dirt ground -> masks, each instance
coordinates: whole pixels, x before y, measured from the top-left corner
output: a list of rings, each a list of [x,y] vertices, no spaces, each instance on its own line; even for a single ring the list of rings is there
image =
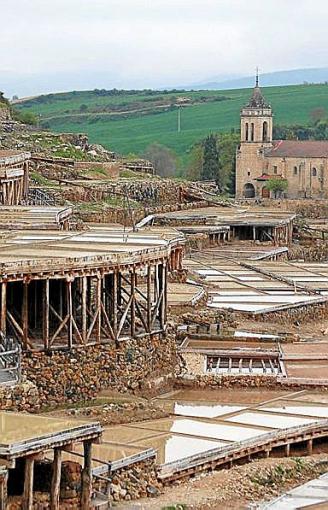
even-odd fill
[[[223,470],[208,474],[203,474],[193,479],[165,488],[163,494],[157,498],[136,501],[131,503],[125,503],[114,505],[115,510],[223,510],[244,510],[248,508],[256,508],[261,502],[273,499],[294,487],[302,484],[328,471],[328,454],[319,454],[304,458],[274,458],[257,460],[242,466],[236,466],[228,470]]]

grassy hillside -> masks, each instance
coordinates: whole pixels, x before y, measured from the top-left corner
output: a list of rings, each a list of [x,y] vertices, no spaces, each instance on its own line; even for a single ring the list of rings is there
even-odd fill
[[[251,93],[250,89],[235,90],[187,92],[175,91],[166,92],[142,91],[138,92],[130,91],[121,92],[91,91],[75,92],[42,96],[17,105],[21,109],[39,114],[42,124],[57,132],[87,132],[92,143],[101,143],[107,148],[123,154],[134,153],[141,154],[151,142],[158,142],[174,150],[182,163],[186,161],[187,154],[192,144],[205,137],[208,133],[229,131],[233,128],[238,129],[240,108],[246,103]],[[308,124],[311,120],[310,115],[313,110],[320,108],[328,112],[328,85],[301,85],[297,86],[275,87],[264,88],[263,93],[273,106],[276,124]],[[183,106],[181,116],[181,132],[177,133],[177,111],[176,102],[178,97],[188,98],[188,102]]]

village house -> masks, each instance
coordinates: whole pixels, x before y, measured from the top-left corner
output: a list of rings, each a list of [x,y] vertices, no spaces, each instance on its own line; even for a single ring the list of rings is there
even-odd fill
[[[290,198],[326,198],[328,194],[328,141],[273,140],[273,114],[271,106],[265,99],[259,86],[259,81],[257,76],[254,91],[248,103],[241,111],[241,137],[240,144],[237,150],[236,167],[236,198],[270,198],[272,193],[268,187],[268,181],[275,179],[281,179],[287,181],[287,186],[283,196]]]

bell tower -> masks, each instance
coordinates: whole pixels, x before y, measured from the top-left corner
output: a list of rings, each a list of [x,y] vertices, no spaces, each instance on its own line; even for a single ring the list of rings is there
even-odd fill
[[[266,101],[262,94],[259,84],[259,78],[258,71],[257,69],[255,87],[252,95],[248,103],[241,111],[241,143],[258,143],[264,145],[272,143],[272,131],[273,127],[272,120],[272,110],[270,105]]]
[[[254,198],[258,196],[261,192],[258,178],[266,171],[264,156],[265,150],[273,147],[273,120],[272,109],[270,105],[265,99],[259,86],[259,77],[257,69],[256,76],[255,86],[251,97],[247,104],[241,109],[241,133],[240,144],[237,150],[236,159],[236,197]]]

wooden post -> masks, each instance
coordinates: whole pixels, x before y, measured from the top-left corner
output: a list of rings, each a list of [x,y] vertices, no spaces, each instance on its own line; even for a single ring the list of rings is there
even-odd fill
[[[23,282],[23,302],[22,306],[23,336],[23,341],[24,349],[27,350],[28,348],[28,330],[29,320],[28,297],[29,283],[27,282]]]
[[[26,457],[25,462],[24,488],[23,497],[23,510],[33,510],[33,493],[34,471],[34,457]]]
[[[87,289],[88,281],[86,276],[82,276],[82,308],[81,312],[82,316],[82,339],[84,344],[86,343],[87,339]]]
[[[83,442],[84,450],[84,466],[82,472],[82,483],[81,504],[81,510],[90,510],[91,503],[92,483],[92,442],[89,440]]]
[[[151,329],[151,307],[152,303],[151,284],[151,266],[150,262],[148,262],[147,275],[147,321],[148,333],[150,333]]]
[[[6,510],[7,508],[7,487],[8,473],[4,473],[2,477],[0,477],[0,510]]]
[[[290,456],[290,444],[288,444],[290,443],[286,444],[285,449],[285,456],[288,457]]]
[[[68,325],[68,346],[71,350],[73,343],[73,325],[72,316],[73,312],[72,301],[72,282],[73,281],[70,280],[66,281],[66,285],[67,293],[66,291],[67,299],[67,305]]]
[[[2,282],[1,287],[1,331],[5,336],[6,334],[6,327],[7,307],[7,282]]]
[[[59,510],[60,487],[61,475],[62,455],[62,451],[58,448],[54,448],[54,455],[53,468],[51,485],[50,502],[50,510]]]
[[[117,334],[118,330],[118,305],[117,301],[118,293],[118,287],[117,289],[118,283],[118,274],[116,269],[115,268],[113,275],[112,299],[113,305],[113,331],[115,339],[116,345],[118,342]]]
[[[102,283],[103,281],[101,275],[97,275],[96,290],[96,311],[97,315],[96,338],[96,342],[100,344],[101,336],[101,331],[102,317],[101,308],[102,288]]]
[[[313,449],[313,440],[311,439],[310,438],[307,442],[307,453],[308,455],[312,455]]]
[[[49,350],[49,284],[50,286],[49,281],[50,280],[46,279],[43,284],[43,338],[45,350]]]
[[[133,269],[131,273],[130,272],[131,278],[131,290],[130,288],[132,300],[131,303],[131,337],[135,337],[135,325],[136,321],[135,306],[135,294],[136,278],[135,267],[133,267]]]

